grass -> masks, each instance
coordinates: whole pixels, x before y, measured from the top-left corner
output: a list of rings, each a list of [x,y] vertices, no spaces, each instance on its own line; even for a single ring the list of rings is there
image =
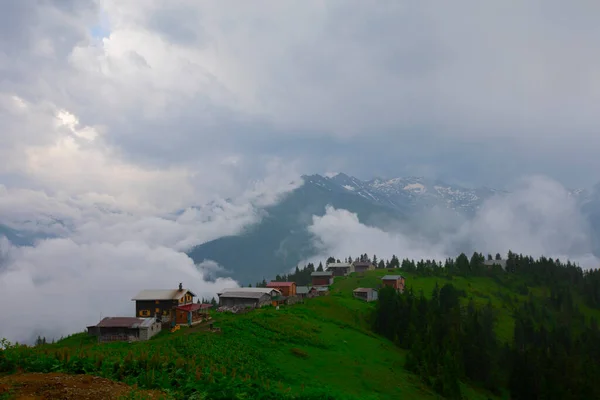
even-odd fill
[[[337,278],[330,295],[308,300],[304,303],[278,309],[268,307],[242,315],[215,314],[213,322],[222,329],[221,334],[210,333],[200,327],[184,328],[174,333],[165,332],[147,342],[99,344],[85,334],[72,335],[58,342],[30,350],[37,358],[22,354],[17,362],[21,368],[32,370],[67,370],[71,372],[91,373],[123,381],[141,388],[162,389],[176,398],[189,398],[191,393],[203,393],[204,398],[226,398],[234,393],[246,393],[247,398],[259,398],[251,393],[270,393],[281,399],[292,394],[304,394],[302,398],[359,399],[436,399],[440,398],[403,367],[406,353],[387,340],[371,332],[369,318],[375,303],[365,303],[352,297],[352,290],[357,287],[378,287],[387,270],[377,270],[363,274]],[[466,303],[471,298],[480,306],[491,302],[497,319],[496,329],[500,340],[510,341],[514,327],[513,308],[528,297],[493,279],[485,277],[464,278],[424,277],[404,273],[408,286],[418,293],[421,289],[428,298],[437,282],[440,287],[449,282],[467,294]],[[498,399],[490,394],[464,383],[462,389],[466,399]],[[599,312],[580,305],[585,315],[600,317]],[[529,288],[534,295],[542,295],[544,288]],[[57,360],[44,364],[39,357]],[[71,361],[65,361],[64,353],[69,353]],[[216,384],[224,386],[212,391]],[[216,393],[226,393],[219,397]]]

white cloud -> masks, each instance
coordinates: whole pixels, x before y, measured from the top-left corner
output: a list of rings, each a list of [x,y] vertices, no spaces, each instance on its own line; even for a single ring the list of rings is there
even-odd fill
[[[0,275],[0,335],[14,341],[18,340],[25,341],[33,339],[39,334],[55,337],[85,330],[85,326],[97,323],[101,316],[133,316],[135,311],[131,298],[140,290],[146,288],[176,288],[180,281],[202,298],[212,296],[221,288],[238,286],[232,279],[218,279],[214,282],[207,282],[204,277],[211,271],[196,267],[186,255],[165,247],[153,247],[139,241],[114,244],[97,242],[89,244],[79,244],[69,239],[55,239],[44,241],[34,248],[27,247],[10,249],[9,255],[12,260]]]
[[[378,228],[367,226],[360,222],[357,215],[344,210],[328,206],[324,217],[313,216],[313,223],[308,229],[316,238],[315,244],[321,251],[315,259],[322,260],[332,255],[339,258],[350,256],[355,257],[366,252],[371,256],[375,253],[379,257],[385,257],[390,258],[393,253],[402,258],[421,259],[433,258],[443,259],[445,255],[443,247],[439,245],[435,246],[430,243],[398,233],[386,232]]]
[[[129,300],[137,291],[146,288],[174,287],[181,281],[201,297],[213,296],[222,287],[238,286],[232,279],[218,279],[214,282],[215,272],[223,272],[221,267],[209,260],[195,266],[190,258],[182,252],[193,246],[221,236],[236,234],[244,227],[259,220],[258,208],[277,202],[279,195],[298,186],[298,181],[292,184],[287,180],[283,186],[278,179],[268,178],[257,183],[241,196],[231,201],[220,200],[198,207],[188,207],[180,213],[152,214],[156,207],[129,211],[118,209],[118,203],[103,205],[104,196],[91,194],[72,197],[65,194],[49,195],[39,191],[0,187],[0,221],[19,230],[54,235],[58,237],[40,241],[33,247],[16,248],[9,245],[5,238],[0,238],[0,336],[13,340],[29,340],[39,334],[54,337],[80,331],[88,324],[96,323],[100,315],[132,315],[133,306]],[[18,297],[20,307],[8,306]]]
[[[587,268],[598,267],[600,260],[593,256],[588,228],[576,204],[561,185],[547,178],[538,176],[521,180],[511,194],[496,196],[485,202],[472,220],[439,221],[444,215],[434,211],[436,221],[420,220],[414,223],[429,225],[433,224],[430,229],[443,228],[440,236],[435,238],[432,231],[420,236],[406,228],[401,231],[386,231],[360,223],[357,215],[344,210],[328,207],[323,217],[314,216],[309,231],[315,236],[315,244],[320,250],[319,255],[313,258],[322,260],[331,255],[337,257],[356,256],[360,253],[376,254],[380,258],[390,258],[393,253],[401,258],[442,260],[448,257],[456,257],[459,252],[466,252],[469,256],[474,251],[494,254],[498,252],[505,255],[510,251],[538,257],[543,256],[572,260]]]

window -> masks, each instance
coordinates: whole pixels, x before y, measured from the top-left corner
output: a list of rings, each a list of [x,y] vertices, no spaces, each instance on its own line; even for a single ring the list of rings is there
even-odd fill
[[[155,304],[157,304],[158,306],[159,302],[158,299],[157,301],[156,299]]]
[[[155,311],[156,313],[160,313],[160,309],[158,308],[156,308]]]
[[[148,310],[140,310],[139,313],[140,316],[145,317],[149,316],[150,315],[150,311]]]

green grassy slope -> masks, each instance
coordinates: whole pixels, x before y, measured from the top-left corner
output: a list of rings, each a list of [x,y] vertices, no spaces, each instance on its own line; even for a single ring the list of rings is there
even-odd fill
[[[435,399],[439,397],[403,368],[406,352],[370,331],[368,318],[373,305],[352,298],[352,290],[357,286],[376,287],[385,271],[372,271],[364,277],[351,276],[337,279],[329,296],[307,300],[303,305],[283,306],[278,310],[269,307],[242,315],[216,314],[213,322],[223,330],[221,334],[211,333],[199,327],[182,329],[175,333],[164,332],[150,341],[132,344],[118,343],[99,345],[84,334],[77,334],[52,345],[43,346],[32,351],[38,355],[23,353],[19,362],[23,369],[45,372],[49,369],[102,375],[144,387],[167,389],[176,397],[183,398],[183,394],[193,384],[199,387],[221,384],[234,376],[259,387],[267,387],[280,393],[308,393],[328,393],[332,398],[377,399]],[[453,283],[473,293],[493,292],[496,288],[491,281],[454,278]],[[435,284],[436,278],[422,278],[409,276],[408,281],[413,287],[429,293]],[[463,391],[469,399],[496,398],[464,384]],[[501,330],[508,332],[510,328],[509,313],[505,312],[507,321],[501,320]],[[214,382],[213,373],[224,375],[223,381]],[[68,352],[70,361],[63,359]],[[193,383],[186,380],[191,374]]]
[[[25,350],[8,350],[6,357],[16,361],[18,367],[31,371],[63,371],[101,375],[143,387],[165,389],[176,398],[189,397],[190,390],[205,390],[221,385],[206,398],[227,398],[228,393],[245,393],[252,398],[252,390],[269,389],[269,393],[290,394],[305,394],[305,398],[322,398],[324,392],[332,398],[363,399],[434,399],[439,397],[403,368],[406,353],[387,340],[371,332],[369,316],[374,306],[352,298],[352,290],[357,287],[378,287],[387,270],[375,270],[360,276],[354,274],[336,279],[329,296],[307,300],[303,305],[283,306],[278,310],[269,307],[242,315],[215,314],[214,323],[223,330],[221,334],[211,333],[201,327],[183,328],[175,333],[164,332],[150,341],[132,344],[118,343],[99,345],[84,334],[77,334],[53,344]],[[404,273],[408,286],[429,296],[437,281],[440,287],[449,282],[466,292],[465,303],[470,298],[481,304],[491,301],[497,316],[496,330],[501,340],[510,341],[514,324],[512,313],[513,307],[527,298],[493,279],[484,277],[462,278],[425,277]],[[490,399],[497,398],[465,383],[462,389],[467,399]],[[589,309],[581,303],[579,307],[586,315],[600,317],[600,311]],[[534,296],[543,295],[545,288],[529,288]],[[224,397],[213,394],[222,392]]]

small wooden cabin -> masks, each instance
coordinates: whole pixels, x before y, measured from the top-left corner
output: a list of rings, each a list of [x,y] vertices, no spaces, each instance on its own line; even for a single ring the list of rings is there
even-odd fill
[[[181,306],[177,306],[175,313],[176,314],[175,321],[176,325],[187,325],[191,326],[200,323],[208,318],[208,310],[213,307],[212,304],[201,304],[198,303],[194,304],[188,304]]]
[[[356,298],[363,300],[367,302],[376,301],[378,298],[378,291],[372,288],[358,288],[353,291],[353,296]]]
[[[335,276],[345,276],[349,274],[350,273],[354,272],[354,263],[330,263],[326,265],[325,271],[332,272],[334,277]]]
[[[404,291],[405,285],[405,279],[403,276],[399,275],[384,275],[386,276],[382,277],[382,282],[383,286],[392,287],[401,293]]]
[[[240,306],[243,307],[258,308],[271,303],[273,299],[276,299],[282,295],[280,290],[273,288],[229,288],[221,290],[221,293],[217,293],[219,297],[219,307],[236,307]]]
[[[312,286],[328,286],[332,284],[333,284],[333,272],[329,271],[316,271],[311,273]]]
[[[358,273],[374,270],[376,269],[376,266],[371,262],[354,262],[354,271]]]
[[[288,297],[289,296],[295,296],[297,292],[297,287],[295,282],[278,282],[272,281],[267,284],[267,288],[272,288],[277,289],[281,292],[282,296]]]
[[[161,323],[154,318],[117,317],[105,317],[96,325],[87,327],[88,335],[97,337],[99,342],[126,341],[139,341],[148,340],[161,331]]]

